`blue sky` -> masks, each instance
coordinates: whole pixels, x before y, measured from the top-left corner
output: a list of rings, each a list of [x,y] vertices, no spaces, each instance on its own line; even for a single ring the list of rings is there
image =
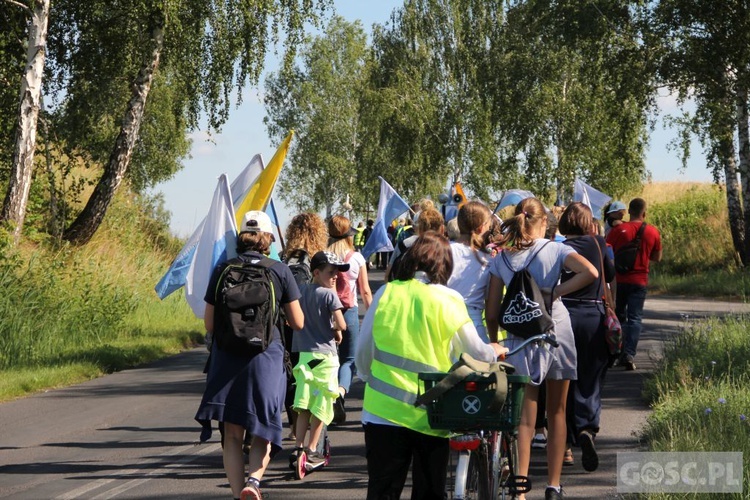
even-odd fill
[[[203,131],[197,131],[191,134],[193,141],[190,159],[184,161],[184,168],[171,180],[156,187],[154,191],[163,193],[166,207],[172,214],[171,229],[177,236],[188,237],[208,211],[218,177],[222,173],[227,173],[230,181],[235,178],[255,154],[261,153],[265,161],[269,161],[275,151],[262,120],[265,115],[261,94],[266,74],[278,67],[278,58],[272,55],[267,58],[266,69],[257,87],[246,89],[243,95],[243,105],[234,109],[220,134],[210,137]],[[678,180],[683,181],[711,181],[710,172],[706,169],[704,159],[698,148],[694,148],[688,167],[683,173],[676,153],[667,151],[667,144],[676,137],[676,131],[663,128],[661,119],[651,137],[651,143],[646,162],[654,181]],[[374,23],[386,23],[393,10],[402,4],[404,0],[334,0],[335,12],[350,21],[359,19],[368,33]],[[675,103],[670,96],[664,95],[659,101],[663,112],[674,111]],[[291,215],[285,206],[277,200],[280,222],[283,228]]]

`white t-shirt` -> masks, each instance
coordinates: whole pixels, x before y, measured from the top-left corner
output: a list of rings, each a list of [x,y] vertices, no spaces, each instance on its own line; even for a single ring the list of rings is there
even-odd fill
[[[366,261],[360,252],[354,252],[348,262],[350,265],[350,269],[344,274],[346,275],[348,284],[354,295],[353,295],[357,300],[357,280],[359,276],[361,267],[366,265]]]
[[[490,277],[490,256],[479,251],[478,254],[468,246],[461,243],[451,242],[451,247],[453,258],[453,271],[447,283],[448,287],[456,291],[462,296],[467,307],[485,309],[485,296]],[[478,257],[485,262],[480,262]]]

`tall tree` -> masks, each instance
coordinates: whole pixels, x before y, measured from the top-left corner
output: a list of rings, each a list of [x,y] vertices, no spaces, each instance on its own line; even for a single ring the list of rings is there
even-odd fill
[[[582,2],[575,0],[516,0],[509,3],[503,41],[492,60],[495,73],[493,114],[506,144],[501,162],[520,165],[529,188],[541,194],[554,190],[559,198],[569,199],[575,177],[582,177],[602,190],[618,195],[641,183],[645,173],[644,155],[647,143],[648,115],[653,105],[653,86],[636,26],[634,2]]]
[[[37,120],[41,105],[42,80],[47,40],[50,0],[32,0],[28,8],[29,17],[26,65],[20,87],[20,100],[17,114],[16,137],[11,174],[6,195],[0,215],[0,221],[7,221],[13,224],[13,233],[15,241],[19,237],[25,216],[33,169],[33,164],[36,142]],[[14,2],[21,7],[25,4]]]
[[[743,264],[750,262],[750,166],[748,135],[747,93],[750,86],[750,7],[743,0],[730,0],[723,2],[695,2],[687,0],[662,0],[651,7],[646,41],[657,56],[659,76],[664,85],[676,90],[681,100],[693,99],[697,108],[693,119],[684,120],[686,134],[696,132],[705,148],[709,166],[718,182],[723,174],[726,187],[729,221],[734,246]],[[739,137],[739,159],[735,141]]]
[[[351,23],[336,15],[330,22],[322,35],[308,38],[301,51],[299,65],[271,74],[267,79],[264,99],[267,115],[264,120],[271,136],[279,143],[292,128],[298,136],[288,155],[289,164],[286,175],[279,180],[281,196],[299,210],[319,210],[323,207],[329,217],[335,210],[348,209],[347,201],[360,212],[364,212],[362,199],[370,194],[370,187],[360,184],[357,174],[357,152],[362,141],[360,122],[360,97],[363,91],[369,54],[366,35],[359,21]]]
[[[176,138],[187,129],[197,127],[199,118],[205,113],[209,129],[218,130],[227,119],[235,91],[241,103],[241,91],[246,85],[257,83],[268,47],[283,31],[290,59],[300,39],[306,22],[315,20],[330,0],[265,0],[261,2],[176,0],[125,0],[121,2],[80,2],[76,0],[57,0],[53,13],[54,60],[51,75],[59,95],[63,96],[57,121],[65,129],[68,148],[90,159],[92,164],[104,164],[103,173],[83,210],[64,233],[64,238],[78,244],[86,243],[96,231],[116,190],[127,175],[141,186],[148,185],[152,179],[171,175],[179,166],[179,155],[185,153],[185,141]],[[141,127],[148,123],[154,82],[166,88],[160,94],[168,104],[155,107],[162,117],[173,117],[159,124],[174,128],[169,135],[175,141],[166,144],[169,152],[160,156],[174,158],[160,168],[154,161],[137,169],[138,175],[129,174],[132,156],[151,148],[156,151],[166,145],[157,140],[142,141]],[[158,134],[158,128],[151,127],[152,136]]]

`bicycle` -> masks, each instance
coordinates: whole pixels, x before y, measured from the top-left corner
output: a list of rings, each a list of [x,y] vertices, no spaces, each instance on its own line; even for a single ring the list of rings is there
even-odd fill
[[[505,403],[500,411],[491,413],[487,411],[494,394],[494,379],[472,374],[437,399],[426,405],[429,423],[432,428],[449,430],[458,434],[450,439],[450,448],[458,453],[453,482],[452,499],[457,500],[492,500],[509,498],[530,491],[531,485],[528,477],[518,475],[517,429],[520,421],[525,386],[529,381],[529,376],[508,374],[508,390]],[[547,343],[554,347],[559,346],[554,334],[541,334],[528,338],[505,356],[513,355],[532,343]],[[420,373],[419,377],[425,384],[426,391],[448,375],[446,373]]]

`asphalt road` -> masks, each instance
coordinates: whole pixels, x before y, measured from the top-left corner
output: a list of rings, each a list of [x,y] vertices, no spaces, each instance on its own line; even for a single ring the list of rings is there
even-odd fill
[[[70,499],[231,498],[223,470],[217,431],[208,443],[198,444],[200,428],[193,419],[204,385],[203,365],[207,354],[201,347],[140,368],[125,371],[78,385],[0,404],[0,498],[35,499]],[[637,434],[649,413],[640,396],[643,376],[653,368],[663,340],[677,331],[685,313],[692,317],[750,310],[745,304],[663,297],[648,298],[644,331],[635,373],[612,369],[606,382],[602,431],[597,439],[601,465],[595,473],[585,473],[580,466],[580,454],[576,451],[576,466],[565,468],[563,479],[567,498],[598,498],[615,497],[616,452],[639,449]],[[287,449],[272,462],[263,483],[263,491],[270,499],[364,499],[367,480],[362,431],[358,421],[361,408],[362,383],[356,382],[347,403],[348,423],[330,430],[333,452],[330,466],[297,482],[287,468]],[[532,457],[532,480],[537,486],[527,498],[542,498],[544,482],[544,452],[535,451]],[[373,285],[383,274],[373,273]]]

